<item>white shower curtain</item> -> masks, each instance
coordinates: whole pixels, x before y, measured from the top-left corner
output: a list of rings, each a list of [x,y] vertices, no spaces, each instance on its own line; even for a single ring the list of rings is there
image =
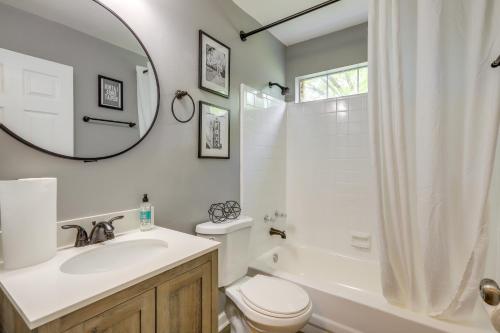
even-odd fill
[[[489,65],[500,55],[500,0],[371,0],[369,12],[369,107],[378,195],[378,218],[383,288],[385,297],[392,303],[434,316],[449,319],[463,319],[470,315],[478,297],[478,284],[483,275],[488,237],[487,203],[500,119],[500,69],[494,69]]]
[[[138,114],[139,129],[140,137],[142,138],[151,126],[156,112],[157,96],[157,88],[153,69],[150,63],[148,61],[147,67],[141,66],[136,66],[137,84],[137,92]]]

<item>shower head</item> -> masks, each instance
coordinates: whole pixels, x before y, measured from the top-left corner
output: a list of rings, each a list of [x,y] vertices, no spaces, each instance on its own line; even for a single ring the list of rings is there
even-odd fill
[[[272,88],[273,86],[277,86],[281,89],[281,93],[284,97],[285,96],[289,94],[289,88],[281,85],[277,83],[269,82],[269,87]]]

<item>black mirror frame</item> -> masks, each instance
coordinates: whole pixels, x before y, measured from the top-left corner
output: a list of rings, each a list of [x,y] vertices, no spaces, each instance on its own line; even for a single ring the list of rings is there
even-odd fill
[[[115,12],[98,0],[88,0],[94,2],[113,15],[129,30],[139,43],[146,55],[150,63],[154,73],[157,90],[157,105],[155,115],[149,128],[145,134],[135,143],[131,146],[117,153],[110,155],[99,157],[80,157],[68,156],[52,152],[43,148],[39,147],[16,134],[10,130],[4,125],[0,123],[0,128],[9,135],[29,147],[52,156],[72,160],[87,162],[96,162],[100,160],[109,159],[124,154],[139,145],[148,135],[154,126],[159,113],[160,103],[160,86],[156,68],[148,51],[139,37],[127,23]]]

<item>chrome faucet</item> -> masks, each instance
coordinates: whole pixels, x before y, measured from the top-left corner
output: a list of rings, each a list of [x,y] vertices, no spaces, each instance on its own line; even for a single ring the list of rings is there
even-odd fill
[[[107,240],[113,239],[115,237],[114,232],[115,229],[113,225],[114,221],[125,218],[122,216],[116,216],[108,221],[104,221],[97,223],[96,221],[92,222],[93,227],[89,238],[85,229],[80,226],[76,225],[65,225],[60,228],[65,229],[69,229],[73,228],[77,229],[77,235],[74,247],[83,247],[91,244],[95,244],[103,242]]]
[[[273,235],[279,235],[282,239],[286,239],[286,231],[282,231],[274,228],[270,228],[269,234],[272,236]]]

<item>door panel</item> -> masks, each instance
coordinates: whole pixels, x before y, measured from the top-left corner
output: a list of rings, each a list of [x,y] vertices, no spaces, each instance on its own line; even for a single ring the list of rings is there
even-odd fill
[[[211,264],[208,262],[196,268],[161,285],[157,289],[157,333],[175,333],[179,332],[188,333],[210,333],[212,324],[211,321],[212,316],[211,270]]]
[[[39,147],[58,153],[74,157],[74,112],[73,89],[73,71],[72,67],[0,48],[0,109],[4,110],[0,114],[0,122],[17,135],[31,142],[36,142]]]

